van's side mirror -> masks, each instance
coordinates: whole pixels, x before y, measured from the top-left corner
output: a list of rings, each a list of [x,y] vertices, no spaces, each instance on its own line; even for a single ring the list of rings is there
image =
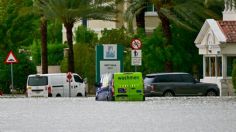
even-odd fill
[[[87,83],[87,78],[84,78],[83,81],[86,85]]]

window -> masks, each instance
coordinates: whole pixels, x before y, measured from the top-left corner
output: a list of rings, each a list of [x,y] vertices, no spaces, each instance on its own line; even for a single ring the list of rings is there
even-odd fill
[[[222,76],[222,57],[217,57],[217,76]]]
[[[150,83],[156,83],[156,81],[155,81],[156,79],[155,79],[155,76],[146,76],[144,80],[144,83],[146,83],[146,84],[150,84]],[[155,79],[155,80],[154,80]],[[153,80],[154,80],[154,81]]]
[[[154,5],[154,4],[147,2],[146,5],[146,12],[156,12],[157,11]]]
[[[43,86],[48,85],[48,77],[46,76],[35,76],[33,77],[29,77],[28,84],[30,86]]]
[[[233,61],[236,60],[236,57],[230,56],[228,57],[227,58],[227,76],[232,76],[233,65]]]
[[[182,82],[191,82],[191,84],[194,80],[191,75],[186,74],[182,74],[181,76],[182,80]]]
[[[212,77],[218,76],[222,76],[222,57],[218,57],[214,56],[216,57],[205,57],[205,76]]]
[[[156,82],[180,82],[181,81],[179,77],[176,77],[179,75],[173,75],[175,74],[171,75],[166,74],[168,75],[161,75],[156,78]]]
[[[83,83],[83,79],[76,75],[74,75],[74,79],[76,83],[77,82]]]
[[[170,81],[167,75],[161,75],[157,76],[157,78],[155,80],[155,82],[169,82]]]

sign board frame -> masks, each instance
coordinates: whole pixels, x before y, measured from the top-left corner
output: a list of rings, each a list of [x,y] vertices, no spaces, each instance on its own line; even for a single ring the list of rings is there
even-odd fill
[[[4,62],[5,64],[9,64],[18,63],[18,61],[14,54],[13,53],[12,49],[8,54]]]
[[[133,38],[130,44],[131,48],[135,50],[141,49],[142,45],[142,43],[140,39],[135,38],[134,40]]]

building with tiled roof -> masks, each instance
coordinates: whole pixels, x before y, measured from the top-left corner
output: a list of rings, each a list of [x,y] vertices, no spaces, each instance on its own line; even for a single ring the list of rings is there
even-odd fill
[[[235,1],[229,0],[225,0],[225,8],[223,12],[223,20],[221,20],[207,19],[203,25],[194,43],[199,50],[199,54],[204,56],[203,57],[203,79],[201,79],[202,82],[206,82],[215,83],[219,86],[221,94],[221,96],[230,95],[234,95],[234,91],[232,83],[232,76],[233,60],[236,59],[236,14]]]

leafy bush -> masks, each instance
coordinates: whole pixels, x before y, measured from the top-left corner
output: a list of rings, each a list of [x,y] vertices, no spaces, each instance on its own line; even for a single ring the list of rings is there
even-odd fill
[[[64,48],[68,47],[66,46],[68,45],[58,44],[49,44],[48,47],[48,64],[51,65],[60,65],[61,61],[63,60],[64,54]]]
[[[130,35],[126,32],[125,28],[121,28],[119,29],[110,29],[112,30],[104,29],[102,32],[102,36],[99,41],[100,44],[120,44],[124,46],[126,48],[130,48],[131,36],[128,36]]]
[[[59,65],[61,62],[63,58],[64,54],[64,48],[68,47],[66,46],[68,45],[58,44],[48,44],[48,65]],[[37,65],[41,65],[41,45],[39,44],[40,43],[34,42],[32,46],[31,44],[30,50],[31,48],[31,53],[33,60],[33,62]]]
[[[232,83],[235,90],[235,94],[236,92],[236,60],[234,60],[233,63],[232,77]]]
[[[26,87],[27,76],[30,74],[35,74],[36,72],[36,66],[29,60],[28,55],[24,54],[19,54],[16,52],[14,52],[14,53],[16,57],[19,61],[19,63],[15,64],[13,64],[13,73],[14,85],[13,83],[14,89],[16,89],[22,91],[24,91]],[[10,93],[10,91],[9,87],[11,84],[11,65],[8,64],[0,63],[0,89],[2,89],[4,93]],[[1,61],[3,62],[7,55],[6,53],[0,55]],[[5,53],[3,52],[2,52],[0,53]]]
[[[95,50],[93,46],[92,48],[87,44],[75,44],[74,47],[74,56],[75,68],[75,72],[79,74],[83,78],[87,78],[88,86],[89,84],[89,89],[90,93],[93,92],[94,92],[93,86],[95,81]],[[68,60],[66,56],[62,61],[61,64],[61,71],[63,72],[67,72],[68,62]]]
[[[93,31],[89,30],[85,27],[83,26],[79,26],[76,31],[76,42],[79,43],[94,44],[97,42],[98,38],[97,34]]]

